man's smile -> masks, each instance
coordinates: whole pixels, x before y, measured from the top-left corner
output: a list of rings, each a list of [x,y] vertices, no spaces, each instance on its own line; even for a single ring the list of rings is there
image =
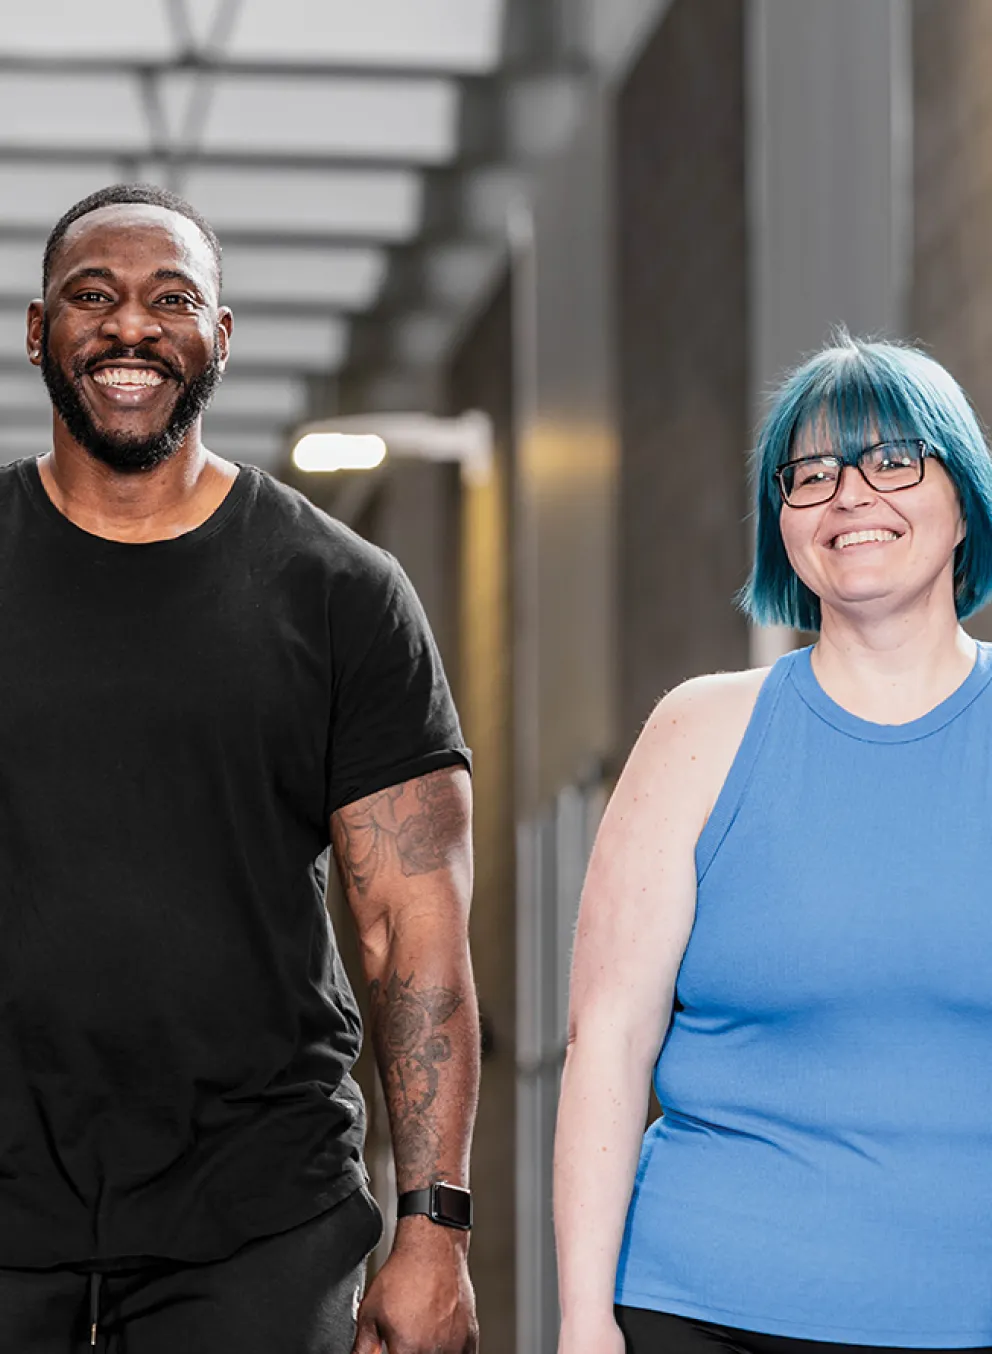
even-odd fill
[[[139,408],[154,403],[158,396],[160,388],[171,382],[166,373],[154,366],[143,363],[126,363],[118,361],[111,361],[89,369],[84,375],[96,387],[100,398],[119,408]]]

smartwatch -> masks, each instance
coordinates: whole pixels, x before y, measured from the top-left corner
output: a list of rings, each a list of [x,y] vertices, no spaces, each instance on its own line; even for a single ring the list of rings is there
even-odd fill
[[[467,1231],[471,1229],[473,1221],[472,1195],[468,1189],[442,1182],[435,1182],[428,1188],[405,1192],[399,1196],[397,1203],[397,1218],[418,1214],[425,1214],[436,1224]]]

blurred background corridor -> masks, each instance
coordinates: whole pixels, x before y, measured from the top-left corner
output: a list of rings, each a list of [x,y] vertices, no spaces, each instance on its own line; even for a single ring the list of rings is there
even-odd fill
[[[483,1086],[472,1173],[478,1219],[471,1254],[487,1354],[554,1354],[557,1317],[550,1209],[551,1137],[565,1032],[570,937],[586,858],[609,785],[657,698],[688,675],[765,661],[796,642],[794,634],[751,630],[732,602],[747,573],[751,537],[746,458],[766,389],[841,322],[857,335],[909,337],[930,348],[992,419],[992,7],[988,0],[256,0],[145,0],[139,5],[34,0],[5,6],[0,44],[0,463],[47,451],[52,420],[43,384],[24,356],[24,306],[39,291],[42,245],[53,223],[77,198],[114,181],[155,182],[183,194],[215,225],[224,246],[225,296],[236,316],[230,367],[206,421],[206,444],[220,455],[263,467],[401,558],[429,610],[475,759],[477,880],[472,936],[484,1031]],[[387,458],[374,468],[303,471],[291,455],[301,428],[382,433]],[[369,1059],[370,1163],[380,1198],[391,1191],[386,1128]],[[337,932],[347,958],[354,942],[343,918]],[[992,639],[992,622],[980,616],[970,632]]]

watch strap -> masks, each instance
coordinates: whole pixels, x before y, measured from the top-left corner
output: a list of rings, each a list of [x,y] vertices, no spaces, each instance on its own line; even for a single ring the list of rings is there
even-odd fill
[[[430,1215],[432,1188],[428,1187],[423,1189],[408,1191],[398,1196],[397,1203],[397,1218],[419,1214]]]
[[[403,1192],[397,1200],[397,1218],[418,1214],[427,1215],[433,1223],[461,1230],[470,1230],[472,1226],[472,1198],[469,1190],[443,1182],[436,1182],[427,1188]]]

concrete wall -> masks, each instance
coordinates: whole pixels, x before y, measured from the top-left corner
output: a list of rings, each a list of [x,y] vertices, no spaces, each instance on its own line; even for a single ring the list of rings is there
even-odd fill
[[[963,385],[987,426],[992,422],[992,115],[988,74],[992,60],[992,7],[982,0],[956,0],[952,6],[929,0],[916,0],[913,13],[914,212],[915,238],[911,308],[911,330]],[[992,607],[966,622],[968,630],[979,638],[992,639]]]
[[[905,334],[910,291],[912,144],[909,0],[832,0],[828,5],[794,0],[748,0],[746,44],[750,417],[756,427],[769,394],[788,370],[829,339],[832,326],[842,324],[858,336],[900,336]],[[769,662],[795,642],[793,633],[776,627],[752,632],[751,657],[755,663]]]
[[[513,804],[510,513],[513,418],[511,303],[507,277],[465,338],[447,376],[451,412],[481,408],[492,420],[495,439],[494,473],[487,482],[463,486],[459,538],[459,654],[455,675],[463,728],[474,755],[476,879],[471,930],[475,972],[485,1035],[479,1114],[473,1149],[472,1180],[479,1220],[470,1253],[484,1347],[512,1354],[515,1340],[514,1181],[515,1166],[516,928]]]
[[[606,99],[591,94],[585,116],[570,147],[546,170],[527,219],[519,224],[514,265],[516,393],[515,549],[517,788],[517,816],[529,817],[612,749],[615,737],[615,493],[617,465],[613,378],[612,241],[612,184]]]
[[[620,659],[621,751],[626,752],[659,697],[674,684],[700,672],[747,666],[747,625],[732,602],[747,573],[745,454],[748,431],[742,0],[675,0],[620,90],[616,119],[619,404],[622,443],[620,515]]]

